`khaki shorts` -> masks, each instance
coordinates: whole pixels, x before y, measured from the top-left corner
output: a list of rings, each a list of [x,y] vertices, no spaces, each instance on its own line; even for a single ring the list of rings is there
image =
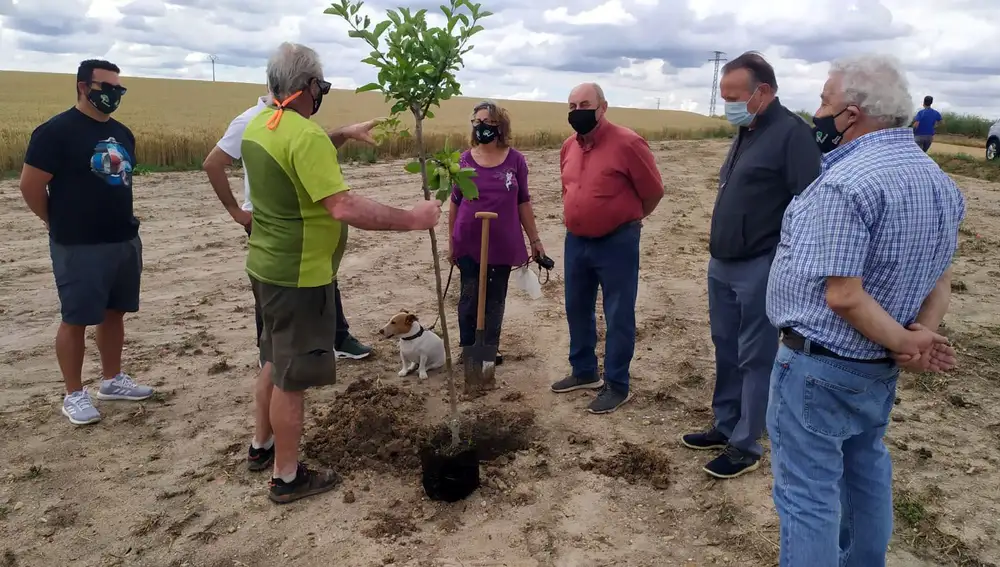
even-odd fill
[[[250,277],[256,306],[260,311],[263,325],[259,343],[262,361],[273,363],[272,384],[283,391],[302,391],[310,388],[334,384],[336,380],[336,355],[332,348],[336,335],[336,325],[335,288],[333,283],[321,287],[303,288],[292,288],[268,284]]]

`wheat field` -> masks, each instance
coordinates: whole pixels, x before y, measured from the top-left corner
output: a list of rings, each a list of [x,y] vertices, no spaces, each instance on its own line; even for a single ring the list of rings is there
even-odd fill
[[[235,83],[125,77],[122,82],[129,90],[116,117],[136,133],[139,165],[149,168],[184,168],[199,165],[224,131],[229,121],[252,104],[265,90],[263,85]],[[0,71],[0,81],[12,104],[12,117],[0,126],[0,172],[19,171],[31,132],[37,125],[74,104],[74,76],[59,74]],[[733,130],[722,120],[684,111],[613,108],[608,112],[611,120],[633,128],[651,140],[730,136]],[[566,120],[566,106],[560,103],[517,101],[498,101],[511,115],[514,144],[523,149],[554,147],[571,132]],[[328,128],[386,115],[389,107],[378,94],[334,89],[325,100],[316,120]],[[466,144],[472,107],[481,99],[460,97],[445,102],[425,127],[427,146],[432,150],[445,146],[462,147]],[[413,154],[413,139],[392,138],[376,149],[348,145],[342,149],[343,159],[373,161],[377,157],[399,157]],[[405,127],[412,125],[412,119],[402,116]]]

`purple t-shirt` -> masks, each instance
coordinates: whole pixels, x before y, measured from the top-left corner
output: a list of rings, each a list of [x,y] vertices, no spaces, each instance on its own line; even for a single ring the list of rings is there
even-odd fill
[[[490,221],[488,265],[518,266],[527,262],[528,256],[521,227],[518,206],[530,200],[527,181],[528,169],[524,155],[511,147],[505,160],[495,167],[481,167],[473,158],[470,151],[464,152],[460,159],[460,166],[474,168],[478,174],[472,180],[478,188],[479,198],[474,200],[465,200],[456,185],[452,192],[452,201],[458,205],[458,211],[452,231],[453,253],[455,257],[470,256],[479,264],[481,250],[482,220],[475,218],[475,212],[486,211],[497,213],[499,218]]]

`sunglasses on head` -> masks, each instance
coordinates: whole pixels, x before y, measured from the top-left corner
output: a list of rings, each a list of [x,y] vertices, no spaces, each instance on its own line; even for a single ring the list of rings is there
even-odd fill
[[[96,85],[100,87],[99,90],[105,92],[114,92],[121,96],[125,95],[127,91],[126,87],[105,82],[91,81],[90,86]]]

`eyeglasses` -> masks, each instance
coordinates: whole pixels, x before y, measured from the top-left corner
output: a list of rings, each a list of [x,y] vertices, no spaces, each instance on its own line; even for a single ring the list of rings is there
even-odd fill
[[[486,120],[474,119],[470,121],[473,126],[477,126],[480,124],[485,123],[492,126],[497,126],[498,122],[494,120],[488,119]]]
[[[114,92],[120,96],[124,96],[127,92],[127,88],[121,85],[112,84],[107,82],[103,82],[91,81],[90,84],[91,86],[96,85],[100,87],[99,90],[105,92]]]

